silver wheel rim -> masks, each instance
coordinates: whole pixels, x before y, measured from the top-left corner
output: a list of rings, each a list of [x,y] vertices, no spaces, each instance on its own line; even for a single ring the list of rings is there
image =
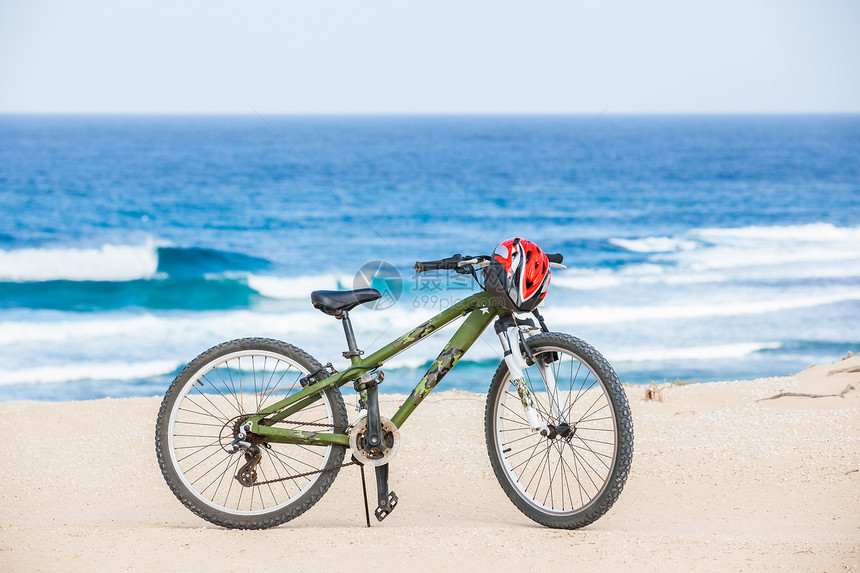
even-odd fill
[[[305,367],[281,354],[265,350],[245,350],[230,353],[210,361],[195,372],[184,385],[171,410],[167,430],[167,444],[170,461],[184,487],[199,501],[216,510],[238,516],[252,516],[270,513],[291,505],[316,484],[323,473],[249,488],[241,486],[234,476],[246,461],[243,454],[225,452],[233,438],[232,423],[224,424],[238,416],[254,412],[301,388],[298,380],[309,373]],[[271,449],[261,447],[262,460],[258,468],[258,481],[266,481],[328,467],[333,451],[333,446],[319,447],[279,444],[271,444]],[[332,405],[324,392],[318,403],[288,418],[300,423],[282,425],[286,428],[318,432],[326,428],[303,425],[306,422],[334,424]]]
[[[493,428],[496,452],[506,478],[522,500],[543,513],[561,517],[575,515],[586,510],[599,500],[608,487],[617,462],[618,436],[616,415],[604,383],[590,366],[568,350],[548,344],[533,352],[537,358],[551,352],[558,352],[561,358],[552,365],[562,403],[569,419],[577,429],[570,440],[559,438],[550,440],[528,429],[522,405],[508,374],[504,378],[493,407]],[[551,410],[547,392],[537,366],[531,366],[524,373],[536,403],[539,415],[545,423],[558,426],[560,422]]]

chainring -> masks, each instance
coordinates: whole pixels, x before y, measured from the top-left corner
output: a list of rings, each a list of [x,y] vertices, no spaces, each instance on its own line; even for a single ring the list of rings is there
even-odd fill
[[[381,451],[378,447],[368,447],[366,440],[367,418],[365,417],[355,423],[351,429],[349,441],[352,452],[356,459],[363,465],[374,467],[385,465],[396,455],[400,445],[400,438],[399,429],[388,418],[380,417],[380,423],[382,431],[382,438],[387,448]]]

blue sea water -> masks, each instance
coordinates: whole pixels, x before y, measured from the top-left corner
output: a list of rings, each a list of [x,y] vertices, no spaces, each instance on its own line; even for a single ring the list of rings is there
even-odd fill
[[[316,288],[353,288],[355,272],[366,262],[381,260],[398,267],[404,281],[403,297],[386,310],[360,309],[352,313],[360,347],[372,351],[475,289],[460,278],[414,276],[413,262],[461,253],[489,253],[497,242],[518,234],[564,256],[569,269],[554,271],[544,313],[552,329],[569,332],[591,342],[612,362],[623,381],[634,383],[680,379],[706,381],[788,374],[860,348],[860,116],[847,116],[457,117],[294,117],[0,116],[0,396],[4,399],[64,400],[161,394],[184,363],[221,340],[245,336],[266,336],[286,340],[339,367],[345,363],[339,322],[312,309],[308,296]],[[497,339],[487,333],[443,382],[443,387],[485,392],[500,357]],[[410,391],[444,343],[444,333],[410,349],[386,367],[385,391]]]

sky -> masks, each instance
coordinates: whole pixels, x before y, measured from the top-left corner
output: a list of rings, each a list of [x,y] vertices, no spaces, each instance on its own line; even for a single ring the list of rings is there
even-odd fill
[[[402,1],[114,0],[0,0],[0,113],[331,113],[779,113],[860,112],[860,2],[855,0],[757,1],[546,1],[468,0]]]

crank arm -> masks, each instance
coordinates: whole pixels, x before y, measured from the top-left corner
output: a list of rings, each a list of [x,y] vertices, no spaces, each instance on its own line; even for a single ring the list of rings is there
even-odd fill
[[[398,500],[397,496],[393,491],[389,492],[388,487],[388,482],[389,466],[386,464],[381,466],[376,467],[376,476],[378,496],[378,506],[374,513],[378,521],[382,521],[393,511],[397,504]]]
[[[374,386],[367,389],[367,429],[366,438],[369,446],[378,448],[383,452],[386,448],[380,429],[380,419],[378,395],[378,388]]]

